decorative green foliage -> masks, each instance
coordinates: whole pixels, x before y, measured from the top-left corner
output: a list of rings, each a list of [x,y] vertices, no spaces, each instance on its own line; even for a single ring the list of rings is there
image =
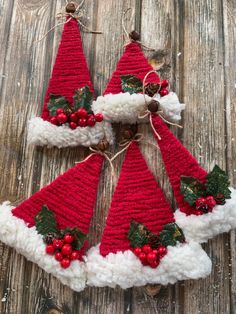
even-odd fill
[[[82,232],[77,228],[68,228],[61,230],[57,229],[57,224],[54,213],[51,211],[49,209],[46,205],[43,205],[41,210],[35,218],[36,228],[37,232],[45,237],[51,235],[55,238],[63,238],[65,234],[69,234],[73,235],[75,239],[72,245],[75,250],[79,250],[83,247],[84,243],[87,238],[87,235]]]
[[[130,230],[128,236],[129,241],[130,239],[130,245],[133,247],[141,247],[146,244],[148,244],[153,248],[157,248],[161,245],[166,246],[167,248],[168,245],[175,246],[178,242],[182,243],[186,240],[183,233],[176,223],[170,223],[165,225],[163,229],[159,235],[154,234],[150,231],[143,225],[136,222],[131,222],[130,226]]]
[[[205,196],[206,193],[204,185],[201,183],[195,178],[191,177],[181,176],[180,183],[180,187],[181,193],[184,197],[184,200],[191,206],[193,206],[195,203],[197,199],[197,198]]]
[[[68,103],[65,98],[65,97],[58,95],[50,94],[49,104],[48,102],[47,107],[50,113],[50,116],[56,116],[56,110],[60,108],[64,109],[65,110],[69,109],[70,107]]]
[[[217,197],[217,195],[223,195],[225,199],[230,199],[231,194],[231,190],[230,192],[229,187],[230,183],[227,174],[217,165],[215,165],[215,166],[211,172],[207,175],[206,180],[206,186],[207,194],[212,196]]]
[[[74,103],[73,110],[75,111],[79,109],[80,108],[85,108],[88,113],[92,113],[92,109],[91,109],[93,98],[93,94],[90,90],[88,86],[86,86],[82,88],[77,90],[74,96],[73,95]]]
[[[130,245],[133,247],[141,247],[144,245],[148,243],[148,234],[150,233],[147,228],[143,225],[136,222],[131,222],[129,231],[128,238],[130,241]]]
[[[177,224],[173,222],[166,225],[164,227],[160,234],[160,240],[161,244],[167,247],[168,246],[175,246],[177,243],[178,242],[182,243],[185,242],[185,238],[183,233],[181,229],[179,228]]]
[[[129,92],[130,94],[137,93],[141,93],[143,90],[143,83],[140,79],[135,76],[131,75],[124,75],[126,76],[121,76],[121,82],[122,90],[125,92]]]
[[[75,250],[79,250],[83,247],[84,243],[87,238],[87,235],[82,232],[77,228],[67,228],[61,231],[61,235],[63,236],[68,233],[74,236],[75,238],[74,242],[73,243],[73,247]]]
[[[43,205],[41,210],[35,218],[36,228],[37,232],[42,235],[44,236],[50,233],[58,233],[57,225],[54,214],[52,211],[50,211],[46,205]]]

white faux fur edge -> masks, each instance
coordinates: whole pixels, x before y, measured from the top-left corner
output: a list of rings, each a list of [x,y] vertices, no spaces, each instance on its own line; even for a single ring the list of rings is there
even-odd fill
[[[86,278],[85,263],[78,261],[73,261],[68,269],[63,269],[57,261],[51,256],[45,253],[45,245],[42,239],[42,236],[37,233],[35,227],[28,228],[24,221],[12,215],[12,210],[14,207],[8,202],[4,202],[0,207],[0,240],[10,246],[15,248],[17,252],[25,256],[29,260],[35,263],[47,272],[52,274],[64,284],[76,291],[80,291],[85,288]]]
[[[193,240],[202,243],[215,236],[222,233],[227,232],[236,227],[236,190],[230,187],[231,193],[231,199],[227,199],[225,205],[216,205],[212,212],[200,216],[192,215],[187,216],[187,215],[179,210],[175,211],[175,219],[177,224],[183,231],[187,240]]]
[[[42,146],[47,146],[49,147],[56,146],[60,148],[64,147],[83,146],[87,147],[95,145],[105,137],[111,145],[113,142],[113,135],[112,128],[109,122],[102,122],[96,123],[95,127],[79,127],[74,130],[70,129],[70,127],[66,125],[58,126],[54,125],[50,122],[46,121],[39,117],[34,117],[29,121],[28,132],[28,143],[37,145]]]
[[[168,252],[162,260],[157,268],[153,269],[148,266],[143,266],[139,259],[130,250],[123,252],[119,252],[115,254],[111,253],[104,257],[101,256],[99,250],[99,245],[90,249],[87,254],[86,260],[87,280],[88,285],[101,287],[108,286],[113,288],[117,285],[124,289],[134,286],[142,286],[148,283],[153,284],[159,284],[166,285],[170,282],[172,284],[179,280],[194,279],[203,278],[210,274],[211,270],[211,261],[210,259],[200,245],[194,242],[186,244],[180,244],[174,247],[168,246]]]
[[[147,122],[149,119],[140,119],[139,116],[143,114],[147,108],[147,103],[151,101],[152,98],[146,95],[140,94],[131,94],[127,93],[112,94],[108,94],[104,96],[99,96],[96,101],[93,102],[92,108],[95,113],[102,113],[104,116],[106,121],[112,122],[131,123],[138,123]],[[179,121],[181,118],[181,111],[185,108],[185,104],[181,104],[177,96],[174,92],[170,92],[169,94],[163,97],[157,96],[155,99],[159,101],[163,114],[165,118],[174,121]]]

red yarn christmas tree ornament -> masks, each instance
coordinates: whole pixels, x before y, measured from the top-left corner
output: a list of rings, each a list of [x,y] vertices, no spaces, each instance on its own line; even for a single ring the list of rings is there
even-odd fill
[[[128,75],[132,75],[138,77],[142,81],[143,81],[147,73],[153,70],[152,66],[149,64],[147,59],[142,52],[140,44],[135,42],[131,42],[126,46],[123,54],[119,61],[115,70],[113,73],[111,78],[104,92],[104,95],[109,94],[117,94],[122,92],[121,80],[121,76]],[[150,73],[150,74],[147,78],[146,83],[151,83],[160,84],[161,81],[158,75],[154,73]]]
[[[180,180],[181,176],[188,176],[197,178],[199,181],[204,182],[207,175],[207,172],[201,167],[197,161],[183,145],[174,135],[160,117],[159,115],[153,115],[152,118],[154,127],[161,138],[160,140],[157,139],[161,152],[162,156],[170,182],[172,186],[175,197],[181,212],[182,211],[188,215],[193,213],[192,207],[185,201],[183,196],[180,190]]]
[[[29,143],[44,146],[55,146],[59,147],[76,146],[80,145],[85,146],[90,146],[95,145],[106,136],[109,142],[112,142],[111,128],[108,123],[104,129],[103,117],[99,121],[94,118],[92,122],[88,120],[88,123],[79,121],[80,116],[72,118],[69,113],[75,104],[76,98],[78,101],[78,90],[88,88],[89,93],[93,93],[94,91],[83,49],[80,32],[77,20],[69,16],[65,22],[63,31],[51,77],[48,86],[46,93],[42,110],[41,118],[32,118],[29,123],[28,138]],[[49,111],[48,105],[58,106],[58,109],[63,109],[64,103],[70,110],[65,110],[62,117],[56,116]],[[85,104],[87,107],[92,105],[92,100],[89,95],[90,101],[86,100]],[[86,115],[91,114],[90,108]],[[57,97],[55,100],[51,97]]]
[[[96,154],[85,161],[80,163],[60,176],[50,184],[43,188],[21,204],[14,208],[5,202],[0,208],[0,240],[13,247],[28,259],[36,263],[46,271],[51,273],[63,283],[78,291],[82,290],[85,285],[85,274],[84,263],[82,257],[84,254],[88,244],[86,240],[80,250],[73,254],[78,256],[79,260],[71,262],[70,267],[64,271],[54,257],[45,253],[46,245],[43,240],[43,235],[35,228],[36,218],[41,211],[44,205],[54,214],[58,230],[69,230],[65,232],[70,234],[70,230],[78,230],[87,235],[89,232],[90,222],[92,217],[95,204],[100,173],[104,158],[103,156]],[[73,242],[73,232],[70,236],[65,236],[67,246],[63,251],[71,251],[69,243]],[[60,237],[59,242],[56,248],[62,248]],[[49,233],[47,236],[54,236]],[[56,241],[57,236],[53,237]],[[50,247],[47,251],[51,251]]]
[[[211,267],[211,263],[207,255],[197,243],[185,243],[183,237],[177,245],[177,241],[171,245],[160,246],[159,240],[154,240],[157,245],[157,250],[161,250],[163,255],[156,260],[155,251],[151,245],[135,245],[136,251],[131,241],[130,234],[131,226],[136,223],[145,227],[153,234],[160,237],[160,242],[165,238],[165,234],[169,234],[168,228],[174,230],[172,235],[181,233],[177,226],[171,209],[155,179],[148,168],[146,163],[139,149],[138,145],[134,142],[128,148],[122,168],[120,176],[112,201],[109,211],[100,245],[92,248],[88,251],[86,263],[88,276],[88,284],[98,286],[109,286],[114,287],[119,284],[122,288],[144,285],[148,283],[155,283],[168,284],[182,279],[203,277],[209,274]],[[140,251],[143,250],[142,256],[136,256],[134,252]],[[151,264],[144,263],[143,257]],[[154,258],[154,263],[149,261]]]
[[[184,104],[180,104],[177,96],[174,92],[169,92],[166,88],[167,80],[163,81],[165,84],[165,94],[159,94],[162,82],[158,74],[154,72],[152,67],[143,53],[139,42],[131,42],[125,46],[124,52],[119,61],[115,70],[112,75],[102,96],[99,97],[93,104],[93,108],[94,112],[101,112],[106,120],[111,122],[132,123],[138,123],[147,122],[148,119],[139,118],[148,110],[148,105],[152,100],[150,93],[143,95],[143,84],[145,90],[154,88],[159,105],[165,116],[170,118],[172,120],[180,120],[180,112],[185,108]],[[139,85],[138,90],[133,87],[137,85]],[[127,82],[131,76],[131,82],[127,83]]]
[[[154,131],[154,133],[161,152],[164,163],[179,209],[175,210],[175,218],[177,223],[183,230],[187,239],[193,240],[200,243],[205,242],[209,239],[221,233],[227,232],[232,229],[236,228],[236,190],[230,186],[231,196],[226,199],[224,204],[217,205],[209,212],[199,214],[195,207],[191,207],[184,199],[184,197],[181,193],[181,176],[190,177],[197,179],[202,183],[206,183],[206,177],[208,174],[199,164],[187,149],[174,135],[160,117],[160,116],[153,114],[152,119],[153,125],[160,138],[159,140]]]

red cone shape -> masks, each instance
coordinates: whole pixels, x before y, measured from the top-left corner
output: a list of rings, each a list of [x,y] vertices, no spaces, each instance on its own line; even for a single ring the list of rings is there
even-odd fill
[[[138,147],[137,143],[132,143],[127,152],[122,168],[118,184],[114,193],[113,198],[107,219],[106,224],[102,238],[100,248],[100,252],[103,257],[110,253],[115,253],[119,251],[124,251],[130,249],[130,243],[127,237],[130,227],[130,223],[133,221],[143,224],[151,231],[155,233],[159,233],[165,224],[169,223],[174,221],[173,213],[154,177],[151,173]]]
[[[47,108],[47,104],[49,100],[50,94],[54,94],[64,96],[71,105],[73,98],[72,97],[77,89],[81,88],[87,85],[90,87],[91,91],[93,91],[93,87],[90,78],[90,76],[83,49],[82,44],[80,32],[79,28],[78,23],[73,17],[69,22],[65,23],[63,32],[56,59],[51,77],[48,88],[46,93],[41,117],[45,120],[49,120],[49,112]]]
[[[198,179],[204,183],[207,173],[199,164],[197,161],[183,145],[174,135],[163,121],[158,115],[153,115],[152,119],[154,127],[157,132],[160,136],[161,140],[157,139],[161,152],[168,176],[170,180],[176,200],[181,211],[186,213],[188,215],[193,213],[192,207],[185,202],[183,197],[180,191],[180,176],[190,176],[194,177]]]
[[[35,217],[41,209],[43,205],[47,205],[50,210],[54,212],[58,227],[61,229],[78,227],[83,232],[87,234],[89,231],[89,227],[95,204],[100,173],[103,161],[103,157],[99,155],[94,155],[84,162],[80,163],[60,176],[50,184],[39,191],[14,209],[12,211],[13,215],[24,220],[28,227],[31,227],[35,225]]]
[[[121,80],[120,75],[133,75],[139,78],[143,81],[144,77],[149,71],[153,70],[152,66],[149,64],[141,49],[140,44],[133,42],[126,46],[125,50],[122,56],[117,65],[117,67],[113,74],[111,79],[108,84],[105,90],[104,95],[111,93],[115,94],[123,92],[121,85]],[[160,78],[155,73],[151,73],[148,77],[146,81],[148,83],[153,83],[160,84]]]

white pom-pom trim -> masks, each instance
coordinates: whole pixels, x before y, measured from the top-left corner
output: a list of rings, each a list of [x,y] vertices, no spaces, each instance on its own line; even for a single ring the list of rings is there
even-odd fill
[[[106,121],[112,122],[131,123],[140,123],[147,122],[149,119],[139,119],[140,115],[143,115],[146,109],[147,105],[151,100],[152,98],[146,95],[140,94],[131,94],[127,93],[112,94],[108,94],[104,96],[99,96],[96,101],[93,102],[92,108],[95,113],[102,113]],[[185,105],[180,103],[176,94],[172,92],[163,97],[156,96],[160,104],[160,110],[162,110],[165,118],[174,121],[179,121],[181,118],[180,114],[185,107]]]
[[[0,207],[0,240],[10,246],[15,248],[17,252],[25,256],[29,260],[37,264],[48,273],[50,273],[60,280],[63,284],[68,286],[75,291],[80,291],[85,288],[86,278],[85,263],[80,261],[73,261],[68,269],[64,269],[61,267],[59,262],[55,260],[53,256],[46,254],[45,249],[45,245],[40,234],[36,231],[35,227],[28,228],[24,221],[12,215],[12,207],[9,202],[4,202]]]
[[[192,215],[187,216],[187,215],[179,210],[175,211],[175,219],[177,224],[183,231],[187,240],[193,240],[201,243],[205,242],[209,239],[219,234],[230,231],[232,229],[236,228],[236,190],[230,187],[231,193],[231,199],[227,199],[224,205],[216,205],[211,213],[204,214],[200,216]]]
[[[168,253],[162,258],[158,267],[154,269],[148,266],[143,266],[139,259],[130,250],[123,252],[119,252],[115,254],[111,253],[104,257],[101,256],[99,250],[99,246],[94,247],[89,250],[86,259],[87,281],[88,285],[101,287],[108,286],[113,288],[117,285],[124,289],[135,286],[142,286],[148,283],[153,284],[158,284],[166,285],[170,282],[172,284],[179,280],[194,279],[203,278],[210,274],[211,270],[211,261],[199,244],[193,242],[186,244],[180,244],[174,247],[168,246]]]
[[[66,125],[57,126],[39,117],[35,117],[29,121],[28,134],[28,143],[37,145],[42,146],[46,146],[50,147],[55,146],[60,148],[64,147],[83,146],[87,147],[92,146],[98,144],[98,142],[106,137],[106,138],[111,145],[113,142],[113,135],[112,128],[109,122],[102,122],[96,123],[95,127],[78,127],[74,130],[70,129],[70,127]]]

